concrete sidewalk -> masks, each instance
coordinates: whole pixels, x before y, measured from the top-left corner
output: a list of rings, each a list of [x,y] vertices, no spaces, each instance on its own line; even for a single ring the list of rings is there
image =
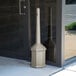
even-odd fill
[[[55,74],[49,76],[76,76],[76,61],[66,66],[64,66],[62,71],[55,73],[57,74]]]
[[[24,60],[15,59],[3,57],[0,57],[0,76],[76,76],[76,62],[74,62],[68,65],[61,68],[55,67],[57,66],[52,66],[46,65],[46,67],[42,68],[33,68],[30,66],[30,62],[28,62]]]
[[[46,65],[46,67],[42,68],[33,68],[30,66],[30,62],[24,61],[26,60],[12,59],[13,58],[0,57],[0,76],[47,76],[51,75],[51,74],[56,72],[62,69],[63,68],[59,68],[55,66],[52,66]]]

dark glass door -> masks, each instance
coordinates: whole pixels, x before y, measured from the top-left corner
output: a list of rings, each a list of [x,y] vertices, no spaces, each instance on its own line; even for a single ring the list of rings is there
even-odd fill
[[[6,56],[16,58],[24,59],[28,59],[30,49],[28,48],[30,48],[29,43],[29,34],[28,19],[29,21],[28,16],[28,0],[0,0],[0,56]]]

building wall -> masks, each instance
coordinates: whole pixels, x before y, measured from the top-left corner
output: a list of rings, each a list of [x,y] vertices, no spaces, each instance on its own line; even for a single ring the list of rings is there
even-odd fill
[[[26,8],[26,11],[22,10],[24,11],[21,11],[26,13],[26,15],[21,15],[19,11],[19,0],[6,0],[8,1],[4,0],[0,0],[0,54],[1,56],[5,56],[17,58],[24,59],[28,56],[29,45],[29,41],[28,38],[29,40],[28,33],[28,25],[27,27],[28,23],[28,17],[27,19],[28,14],[28,10],[27,9],[29,8]],[[25,4],[27,7],[28,5],[28,4],[27,0],[24,1],[26,1]],[[22,2],[21,4],[22,6],[23,4],[22,9],[24,5]],[[26,46],[27,44],[27,48]]]
[[[24,0],[26,1],[25,4],[27,7],[25,11],[21,11],[26,13],[26,15],[21,15],[19,12],[19,0],[1,0],[0,3],[0,55],[5,56],[13,57],[15,58],[26,59],[30,58],[31,60],[31,49],[30,51],[31,46],[35,43],[36,37],[36,14],[37,16],[36,12],[36,8],[39,7],[41,9],[40,16],[41,32],[41,40],[43,44],[47,41],[48,37],[48,24],[49,26],[48,19],[48,9],[49,7],[52,8],[52,31],[53,41],[56,42],[56,1],[54,0],[40,0],[38,4],[38,0],[30,0],[30,27],[28,23],[29,22],[28,15],[29,12],[27,11],[29,10],[28,7],[28,0]],[[22,2],[22,9],[24,5],[24,2]],[[30,35],[29,33],[30,31]],[[50,24],[51,26],[51,23]]]

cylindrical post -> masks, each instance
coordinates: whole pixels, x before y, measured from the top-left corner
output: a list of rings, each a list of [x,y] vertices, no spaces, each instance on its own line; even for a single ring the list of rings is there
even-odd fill
[[[40,8],[37,8],[36,11],[37,15],[36,22],[37,23],[36,26],[36,43],[40,44],[41,40],[40,39]]]
[[[40,34],[40,8],[37,8],[36,11],[37,14],[36,19],[36,42],[32,47],[31,49],[32,53],[31,57],[32,56],[31,62],[31,66],[34,67],[44,67],[45,65],[45,56],[46,50],[45,45],[44,47],[41,43],[41,41],[40,37],[41,39]]]

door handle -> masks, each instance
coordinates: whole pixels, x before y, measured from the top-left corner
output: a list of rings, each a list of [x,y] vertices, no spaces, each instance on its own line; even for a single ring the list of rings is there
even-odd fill
[[[19,14],[21,15],[25,15],[25,13],[24,9],[26,9],[26,6],[24,4],[22,8],[22,2],[25,3],[25,0],[19,0]],[[23,8],[23,12],[22,10]]]

